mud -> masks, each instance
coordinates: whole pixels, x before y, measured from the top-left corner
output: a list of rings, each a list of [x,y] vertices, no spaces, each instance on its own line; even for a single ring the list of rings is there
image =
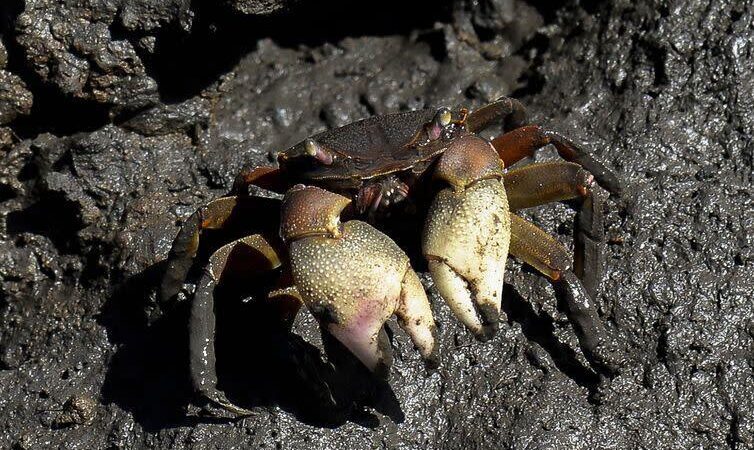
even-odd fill
[[[348,2],[260,1],[3,1],[0,12],[0,448],[501,448],[534,449],[641,448],[754,448],[754,250],[754,140],[754,5],[727,0],[574,2],[488,0],[447,3],[389,1],[355,7]],[[514,95],[528,105],[533,118],[588,146],[627,183],[623,198],[609,200],[606,270],[597,302],[606,325],[622,338],[632,361],[611,380],[595,374],[584,359],[574,333],[549,284],[519,264],[509,263],[504,299],[507,320],[491,342],[475,342],[430,288],[441,341],[441,368],[429,374],[406,336],[393,324],[394,366],[389,384],[374,382],[356,366],[337,374],[321,358],[322,343],[312,318],[301,313],[291,334],[279,328],[248,291],[230,287],[218,293],[220,379],[228,394],[245,407],[257,407],[258,415],[237,422],[206,417],[193,405],[187,370],[186,307],[160,308],[155,299],[162,263],[180,223],[201,204],[227,191],[235,173],[246,162],[268,163],[270,154],[315,132],[373,114],[438,105],[480,105],[500,95]],[[526,216],[571,246],[574,212],[566,204],[529,211]],[[321,394],[326,381],[339,405]],[[536,159],[556,157],[546,149]]]

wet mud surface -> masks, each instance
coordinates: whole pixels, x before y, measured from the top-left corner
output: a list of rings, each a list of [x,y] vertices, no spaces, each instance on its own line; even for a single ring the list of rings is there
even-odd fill
[[[382,2],[357,8],[335,1],[325,10],[303,1],[27,0],[2,2],[0,15],[0,448],[448,448],[584,449],[597,448],[754,448],[754,188],[754,6],[747,2],[719,0],[531,3],[502,0],[439,2]],[[623,198],[608,201],[606,268],[597,302],[607,327],[622,338],[632,361],[614,378],[599,377],[589,367],[549,283],[515,262],[509,264],[503,301],[507,319],[495,339],[479,344],[452,316],[423,275],[440,327],[441,365],[429,374],[406,336],[391,323],[395,360],[390,383],[376,383],[356,366],[337,374],[321,359],[321,339],[312,318],[301,313],[291,334],[279,328],[249,289],[227,288],[218,293],[220,384],[242,406],[257,407],[258,415],[236,422],[206,417],[194,406],[187,371],[187,305],[159,308],[155,298],[163,261],[179,226],[198,206],[227,191],[242,163],[268,163],[270,154],[321,130],[375,114],[442,105],[478,106],[501,95],[514,95],[527,105],[534,121],[549,125],[593,150],[627,184]],[[527,217],[572,246],[574,210],[560,204],[527,211]],[[329,384],[338,407],[322,395],[323,382]],[[536,159],[554,158],[555,152],[545,149]]]

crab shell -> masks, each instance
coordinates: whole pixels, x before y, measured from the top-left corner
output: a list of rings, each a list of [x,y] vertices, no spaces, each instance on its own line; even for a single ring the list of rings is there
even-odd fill
[[[342,343],[372,371],[384,373],[391,363],[390,348],[383,331],[384,323],[394,314],[430,366],[436,363],[437,346],[435,324],[426,294],[405,253],[386,235],[368,223],[359,220],[341,221],[341,215],[357,215],[393,207],[420,186],[417,180],[431,178],[434,182],[420,184],[430,187],[421,247],[438,292],[458,318],[481,340],[489,339],[497,328],[500,313],[503,276],[510,240],[510,221],[507,200],[502,180],[503,168],[497,153],[488,141],[468,131],[464,123],[465,111],[452,112],[444,108],[378,116],[318,134],[290,148],[278,156],[281,169],[292,183],[304,183],[287,191],[282,207],[281,234],[288,246],[294,283],[304,304],[320,321],[323,327]]]

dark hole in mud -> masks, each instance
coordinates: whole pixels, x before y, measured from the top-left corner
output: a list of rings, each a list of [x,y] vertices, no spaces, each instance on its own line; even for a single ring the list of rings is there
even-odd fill
[[[545,80],[541,73],[536,69],[538,64],[541,63],[539,55],[543,54],[545,50],[550,46],[550,40],[545,34],[537,33],[522,47],[520,53],[525,54],[534,51],[536,55],[529,69],[525,71],[520,80],[520,87],[510,95],[515,98],[523,98],[536,95],[542,91],[545,85]]]
[[[92,101],[87,101],[70,97],[61,93],[58,89],[43,83],[37,79],[36,75],[30,74],[22,77],[30,89],[35,95],[30,115],[19,117],[14,123],[14,131],[22,138],[31,138],[41,133],[48,132],[61,136],[71,135],[79,132],[94,131],[109,123],[109,107]],[[15,73],[27,74],[28,70],[18,68]]]
[[[17,177],[19,181],[29,181],[34,180],[38,178],[40,174],[39,166],[35,162],[31,162],[24,165],[19,172]]]
[[[526,2],[537,10],[543,17],[547,23],[554,21],[559,10],[564,6],[570,2],[566,0],[548,1],[550,0],[530,0]],[[593,12],[600,3],[600,0],[582,0],[580,3],[585,9]]]
[[[16,193],[10,186],[6,185],[0,185],[0,203],[7,201],[16,197]]]
[[[62,195],[50,194],[23,210],[11,211],[7,216],[7,230],[9,234],[31,233],[49,237],[58,248],[69,252],[75,244],[76,232],[84,226],[78,214],[78,205],[65,199]]]
[[[641,46],[647,59],[648,59],[653,69],[654,78],[653,79],[653,85],[655,88],[659,88],[667,84],[669,80],[666,72],[665,63],[667,56],[667,51],[651,40],[646,40],[641,42]],[[656,96],[656,92],[652,93]]]

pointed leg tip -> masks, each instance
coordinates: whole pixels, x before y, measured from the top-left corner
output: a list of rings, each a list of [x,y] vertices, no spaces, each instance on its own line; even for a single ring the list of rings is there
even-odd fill
[[[434,343],[431,352],[427,355],[423,357],[425,367],[427,371],[433,372],[438,369],[440,365],[439,348],[436,332],[433,331]]]
[[[597,183],[601,186],[606,190],[607,190],[611,197],[618,199],[622,198],[625,190],[624,184],[615,174],[609,173],[604,176],[604,178],[598,179]]]
[[[241,419],[257,415],[259,413],[236,405],[229,400],[223,392],[219,391],[216,391],[212,393],[205,393],[201,394],[205,404],[203,409],[208,415],[218,417],[225,415],[229,415],[236,419]],[[215,409],[209,408],[214,407]]]
[[[485,324],[476,332],[474,334],[477,340],[481,342],[487,342],[494,338],[498,330],[498,323],[489,323]]]
[[[608,376],[614,376],[620,373],[621,369],[627,365],[631,359],[627,351],[626,342],[618,336],[608,331],[597,312],[595,304],[583,285],[574,273],[570,271],[564,271],[554,286],[563,296],[567,304],[569,318],[576,329],[584,354],[596,370]]]

